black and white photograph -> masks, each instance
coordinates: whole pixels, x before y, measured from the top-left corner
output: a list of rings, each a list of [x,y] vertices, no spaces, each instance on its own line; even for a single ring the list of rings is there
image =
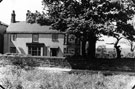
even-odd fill
[[[0,89],[135,89],[135,0],[0,0]]]

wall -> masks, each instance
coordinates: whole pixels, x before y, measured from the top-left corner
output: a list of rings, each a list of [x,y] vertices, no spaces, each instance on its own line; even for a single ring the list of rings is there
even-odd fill
[[[10,52],[9,51],[9,41],[8,38],[9,40],[9,35],[8,34],[4,34],[4,53]]]
[[[10,39],[10,34],[6,35],[8,34],[5,34],[5,46],[4,50],[6,50],[3,52],[7,53],[5,52],[9,52],[10,47],[8,46],[13,46],[14,45],[17,49],[19,53],[21,53],[23,52],[19,49],[22,49],[24,52],[24,54],[28,54],[28,46],[27,48],[26,43],[32,43],[32,34],[17,34],[17,39],[16,40],[11,42],[9,39]],[[59,46],[59,50],[58,55],[59,57],[63,56],[63,51],[64,47],[63,49],[64,45],[63,47],[64,41],[64,35],[63,34],[59,34],[58,37],[58,41],[57,42],[53,42],[52,39],[52,34],[39,34],[39,43],[44,43],[45,47],[44,46],[44,51],[46,48],[47,52],[46,56],[50,56],[50,46],[53,45],[58,45]]]
[[[4,34],[6,30],[6,29],[8,26],[0,23],[0,52],[1,54],[4,53]]]
[[[58,41],[57,42],[53,42],[52,39],[52,34],[40,34],[39,37],[39,39],[40,37],[39,42],[44,43],[48,50],[47,55],[48,56],[50,56],[50,46],[55,45],[59,46],[59,49],[58,56],[63,56],[64,42],[64,35],[63,34],[59,34],[58,37]]]

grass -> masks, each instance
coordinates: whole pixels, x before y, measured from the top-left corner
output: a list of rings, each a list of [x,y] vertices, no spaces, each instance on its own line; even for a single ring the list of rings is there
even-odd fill
[[[0,84],[7,89],[131,89],[131,88],[135,83],[135,76],[123,75],[117,75],[105,76],[101,73],[100,72],[98,73],[84,72],[86,71],[75,73],[61,72],[54,72],[54,73],[46,71],[36,69],[30,70],[26,70],[19,68],[16,66],[7,65],[3,67],[1,67],[0,72],[0,76],[1,76],[0,80]]]
[[[54,73],[46,71],[36,69],[30,70],[26,70],[19,68],[16,66],[7,65],[5,66],[0,68],[0,74],[1,78],[0,79],[0,84],[7,89],[131,89],[131,88],[135,83],[135,76],[123,75],[117,75],[105,76],[101,73],[100,72],[98,73],[84,72],[86,71],[75,73],[61,72],[54,72]]]
[[[135,76],[131,76],[127,74],[128,75],[118,74],[117,75],[115,74],[106,76],[104,75],[100,72],[96,73],[88,71],[74,72],[53,72],[42,70],[37,69],[30,66],[33,62],[31,59],[30,61],[32,61],[32,63],[29,62],[25,60],[24,58],[22,63],[21,58],[17,61],[17,58],[14,59],[10,57],[10,58],[1,57],[0,64],[1,65],[0,70],[0,84],[7,89],[132,89],[132,88],[135,84]],[[27,66],[30,67],[29,70],[25,70],[27,69],[23,68]],[[43,64],[42,66],[44,66]],[[35,64],[35,61],[34,62]]]

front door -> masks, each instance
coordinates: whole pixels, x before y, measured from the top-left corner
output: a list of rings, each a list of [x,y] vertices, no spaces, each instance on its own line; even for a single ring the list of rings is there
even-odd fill
[[[57,56],[58,50],[57,48],[51,48],[51,56]]]

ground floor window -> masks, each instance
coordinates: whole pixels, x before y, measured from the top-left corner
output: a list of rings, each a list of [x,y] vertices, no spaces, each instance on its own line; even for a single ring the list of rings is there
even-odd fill
[[[41,56],[41,47],[33,46],[28,46],[28,54],[29,54],[33,56]]]
[[[44,45],[45,47],[44,43],[39,43],[33,42],[35,43],[26,43],[26,44],[28,48],[28,54],[34,56],[43,56],[43,51],[44,53],[43,49],[44,51]]]

